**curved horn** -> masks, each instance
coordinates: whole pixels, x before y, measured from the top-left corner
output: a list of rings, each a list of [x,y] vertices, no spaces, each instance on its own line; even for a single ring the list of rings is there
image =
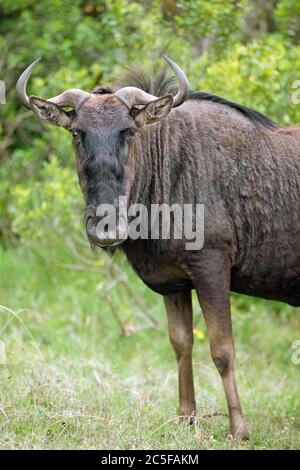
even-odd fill
[[[86,99],[90,97],[90,93],[79,89],[70,89],[60,94],[47,100],[48,101],[62,107],[71,107],[75,109],[79,107]]]
[[[136,105],[144,105],[159,98],[155,96],[150,94],[149,94],[138,88],[130,86],[128,86],[115,91],[115,96],[121,100],[129,109]],[[186,99],[188,95],[189,87],[189,83],[187,78],[185,74],[181,68],[174,62],[165,55],[164,58],[175,74],[178,80],[179,84],[179,89],[176,95],[173,99],[173,108],[174,108],[182,104]]]
[[[90,93],[79,89],[69,89],[61,94],[47,100],[59,106],[64,107],[71,107],[76,108],[84,101],[90,96]],[[33,70],[42,58],[38,58],[28,67],[25,70],[21,75],[18,80],[16,86],[17,95],[22,103],[26,108],[31,109],[29,98],[26,91],[27,84]]]
[[[174,108],[182,104],[186,99],[188,95],[189,89],[189,83],[187,78],[185,74],[181,68],[173,61],[168,57],[165,54],[163,57],[174,72],[178,80],[179,84],[179,89],[175,97],[174,96],[173,107]]]
[[[33,70],[42,58],[38,58],[28,67],[25,70],[21,75],[18,80],[16,86],[17,95],[20,100],[25,107],[29,109],[31,109],[30,103],[29,102],[29,98],[26,92],[27,83],[30,77]]]
[[[114,93],[117,98],[122,102],[130,109],[135,105],[145,105],[159,98],[156,97],[156,96],[149,94],[142,90],[138,88],[131,86],[121,88]]]

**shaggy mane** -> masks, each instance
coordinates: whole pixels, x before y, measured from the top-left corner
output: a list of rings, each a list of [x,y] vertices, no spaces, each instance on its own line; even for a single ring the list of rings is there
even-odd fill
[[[167,77],[167,67],[160,70],[155,78],[153,79],[150,74],[138,67],[134,66],[127,66],[124,74],[114,80],[115,88],[118,89],[127,86],[133,86],[139,88],[148,93],[158,96],[169,94],[175,95],[177,91],[177,82],[175,77]],[[190,91],[188,97],[191,100],[208,101],[221,104],[236,110],[245,116],[257,127],[263,127],[274,130],[280,128],[280,126],[268,117],[257,111],[219,96],[214,95],[210,93]]]
[[[127,86],[133,86],[138,88],[148,93],[152,94],[156,96],[161,96],[166,94],[170,94],[175,95],[177,91],[177,82],[175,77],[167,77],[167,67],[159,70],[154,80],[151,75],[139,67],[135,66],[127,66],[124,73],[112,81],[117,89]]]

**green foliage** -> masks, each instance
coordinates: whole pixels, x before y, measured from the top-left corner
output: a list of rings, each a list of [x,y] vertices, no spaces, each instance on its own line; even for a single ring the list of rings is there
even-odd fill
[[[300,2],[297,0],[279,0],[278,4],[274,13],[280,30],[283,34],[291,39],[295,43],[299,42],[300,34]]]
[[[300,122],[300,107],[291,103],[292,84],[299,77],[300,69],[300,47],[291,48],[278,39],[278,35],[264,35],[259,40],[255,40],[247,46],[239,43],[232,48],[224,59],[212,63],[210,58],[207,54],[196,67],[206,71],[201,77],[196,84],[199,89],[214,90],[215,94],[226,96],[234,101],[242,103],[263,113],[283,125],[289,125]]]
[[[240,36],[240,30],[243,17],[243,11],[247,3],[245,0],[239,1],[229,1],[223,2],[219,0],[214,0],[210,1],[200,0],[191,1],[187,0],[182,0],[177,2],[177,14],[174,18],[177,28],[177,32],[187,39],[191,44],[196,46],[204,40],[203,47],[206,42],[213,44],[215,52],[222,51],[237,40]]]
[[[26,183],[18,184],[14,185],[10,191],[10,197],[18,203],[9,206],[13,232],[26,239],[30,239],[34,232],[35,243],[43,243],[45,236],[47,245],[54,242],[58,234],[64,233],[64,230],[71,229],[77,232],[80,231],[82,221],[79,216],[79,197],[77,185],[77,179],[74,171],[67,167],[61,168],[57,156],[52,156],[50,161],[44,163],[40,173],[40,180],[35,181],[28,179]]]

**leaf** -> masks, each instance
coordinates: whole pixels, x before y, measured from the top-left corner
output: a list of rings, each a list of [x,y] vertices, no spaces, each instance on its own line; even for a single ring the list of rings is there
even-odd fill
[[[204,340],[205,336],[204,332],[203,331],[196,328],[193,328],[193,332],[195,337],[200,340]]]

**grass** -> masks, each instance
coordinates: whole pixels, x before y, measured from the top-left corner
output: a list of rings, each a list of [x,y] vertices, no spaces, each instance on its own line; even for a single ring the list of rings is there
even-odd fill
[[[108,260],[102,257],[93,263],[97,269],[80,270],[70,255],[62,251],[58,255],[64,259],[64,267],[51,257],[47,259],[23,247],[0,251],[0,342],[0,447],[6,449],[66,449],[70,448],[105,449],[294,449],[300,448],[300,423],[299,366],[291,362],[293,340],[300,339],[300,318],[296,310],[282,304],[271,303],[240,296],[233,296],[233,319],[237,351],[237,378],[244,411],[252,434],[248,443],[235,442],[227,438],[228,417],[221,415],[227,412],[221,382],[209,356],[207,338],[199,308],[195,301],[195,327],[204,332],[204,339],[195,338],[194,370],[198,412],[198,418],[194,426],[178,424],[176,416],[177,406],[177,374],[174,354],[169,345],[162,299],[144,286],[129,269],[123,260],[118,261],[126,276],[126,281],[132,290],[138,293],[138,300],[134,300],[119,278],[106,269]],[[157,328],[148,328],[152,321],[142,314],[149,310],[158,322]]]

